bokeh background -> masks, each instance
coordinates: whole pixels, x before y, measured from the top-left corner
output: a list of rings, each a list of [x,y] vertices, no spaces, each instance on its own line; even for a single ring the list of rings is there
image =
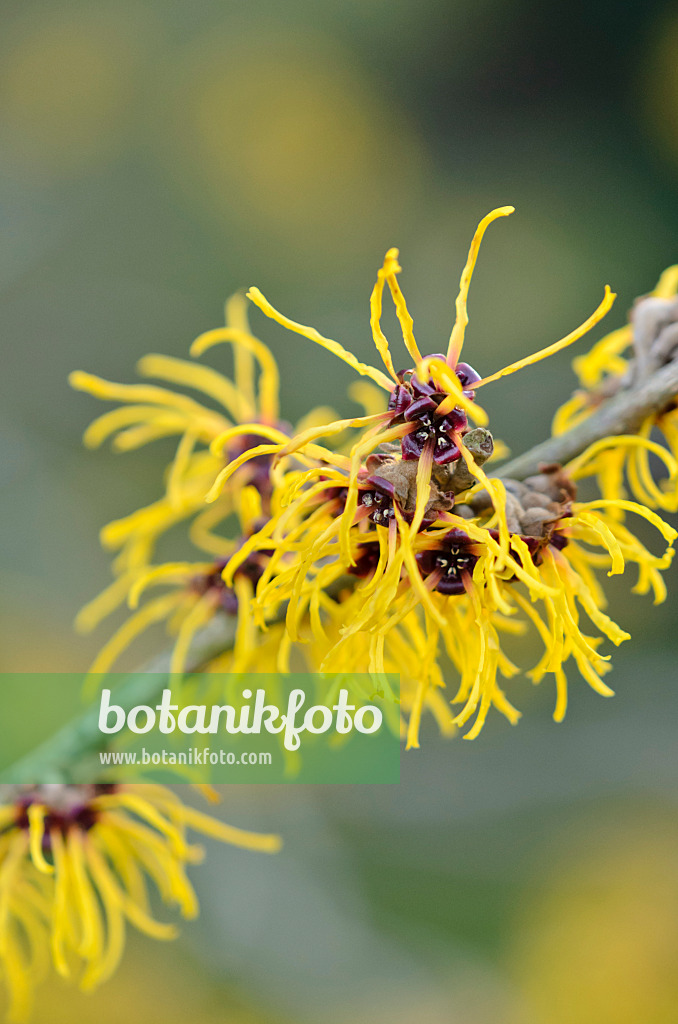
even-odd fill
[[[136,360],[149,350],[184,355],[193,336],[222,322],[224,298],[255,282],[285,312],[370,357],[367,299],[386,247],[400,246],[404,287],[423,350],[437,351],[449,334],[456,284],[476,222],[493,206],[513,203],[516,215],[489,228],[471,292],[467,358],[484,373],[564,335],[596,306],[607,282],[620,294],[608,327],[620,326],[635,296],[650,289],[664,266],[678,261],[678,5],[641,0],[553,5],[534,0],[153,0],[90,2],[4,0],[0,14],[0,304],[2,319],[2,669],[83,670],[104,636],[75,637],[73,614],[109,577],[96,537],[101,524],[154,497],[169,450],[161,447],[127,456],[81,450],[80,432],[98,410],[93,400],[68,392],[66,374],[76,367],[132,382]],[[661,609],[628,594],[629,582],[613,587],[612,612],[635,636],[615,654],[615,700],[604,702],[574,678],[567,721],[552,724],[553,690],[518,683],[513,695],[526,714],[517,729],[495,719],[474,744],[427,735],[423,750],[405,755],[400,787],[233,788],[221,812],[233,822],[282,830],[287,846],[276,859],[211,847],[207,865],[194,873],[205,911],[171,949],[135,941],[120,973],[102,992],[85,998],[56,985],[39,999],[38,1021],[184,1021],[258,1024],[372,1022],[440,1024],[669,1024],[678,1018],[678,840],[675,732],[678,577],[673,573],[671,598]],[[494,386],[484,398],[496,432],[516,453],[547,434],[553,410],[574,385],[566,354]],[[318,400],[345,410],[350,370],[254,313],[253,322],[282,365],[284,409],[292,421]],[[228,370],[221,348],[212,363]]]

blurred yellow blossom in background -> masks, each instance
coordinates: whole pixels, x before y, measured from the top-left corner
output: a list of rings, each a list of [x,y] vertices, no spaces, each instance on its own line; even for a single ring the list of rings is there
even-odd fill
[[[674,1021],[678,1004],[678,978],[674,967],[678,958],[678,864],[675,854],[678,830],[659,813],[641,810],[615,824],[604,816],[585,833],[580,826],[562,835],[548,876],[538,875],[518,920],[510,955],[513,974],[518,981],[529,1012],[517,1021],[546,1021],[551,1024],[665,1024]]]

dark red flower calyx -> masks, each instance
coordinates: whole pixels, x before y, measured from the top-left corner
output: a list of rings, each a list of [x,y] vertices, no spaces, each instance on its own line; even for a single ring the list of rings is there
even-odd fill
[[[427,443],[432,446],[433,460],[436,465],[445,465],[460,459],[460,452],[453,435],[463,433],[468,427],[467,416],[459,406],[443,416],[436,414],[437,407],[450,396],[439,390],[432,379],[422,382],[411,369],[397,373],[399,381],[391,395],[388,408],[392,415],[391,424],[412,423],[414,428],[402,439],[401,446],[403,459],[411,462],[420,458]],[[479,374],[466,363],[459,363],[455,369],[465,396],[471,400],[475,397],[471,385],[481,379]],[[443,360],[443,355],[435,354]]]
[[[356,562],[347,569],[348,573],[359,578],[367,578],[373,574],[379,561],[380,553],[380,546],[378,542],[374,541],[368,541],[358,545],[355,555]]]
[[[418,553],[416,557],[421,573],[425,578],[435,573],[439,578],[433,589],[447,596],[459,595],[465,592],[464,578],[470,579],[479,556],[475,552],[476,548],[463,530],[454,528],[446,536],[443,542],[437,547]]]
[[[57,829],[64,837],[72,829],[87,831],[92,828],[98,819],[98,809],[92,803],[95,797],[114,792],[118,787],[114,784],[95,784],[79,785],[57,784],[46,784],[37,786],[21,785],[15,787],[14,800],[16,814],[13,825],[25,831],[30,830],[29,810],[32,805],[38,804],[45,809],[42,848],[44,853],[51,852],[52,844],[51,833]]]
[[[200,594],[213,593],[222,609],[229,615],[237,615],[238,605],[238,600],[234,589],[226,585],[222,573],[229,560],[223,558],[216,560],[213,568],[207,573],[195,577],[192,581],[192,588]],[[237,568],[233,576],[250,579],[254,591],[263,573],[267,562],[273,552],[272,548],[251,552]],[[240,543],[244,543],[245,537]]]

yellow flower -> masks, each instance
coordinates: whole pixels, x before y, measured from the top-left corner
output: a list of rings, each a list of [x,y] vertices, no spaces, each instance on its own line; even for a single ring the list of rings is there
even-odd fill
[[[122,958],[127,923],[154,938],[166,940],[176,936],[176,926],[155,920],[149,906],[148,881],[156,888],[165,903],[177,908],[186,919],[198,915],[197,900],[185,867],[202,859],[202,850],[187,842],[186,829],[251,850],[274,852],[281,846],[278,836],[251,833],[229,826],[188,806],[164,786],[55,785],[7,786],[0,808],[0,971],[10,994],[10,1020],[23,1022],[30,1011],[32,991],[52,965],[62,977],[77,980],[83,990],[90,990],[110,977]]]
[[[180,675],[184,670],[194,635],[220,613],[232,621],[233,649],[231,656],[232,671],[246,671],[257,657],[261,641],[250,612],[255,587],[267,559],[266,555],[251,557],[240,565],[231,586],[226,587],[221,573],[227,562],[226,558],[202,562],[172,562],[138,569],[133,580],[127,581],[127,597],[132,613],[102,647],[89,669],[89,678],[93,680],[99,675],[108,672],[120,655],[140,633],[153,623],[166,620],[168,633],[175,638],[169,668],[171,675]],[[139,607],[140,600],[148,588],[155,585],[170,586],[169,590]],[[232,541],[224,550],[235,550],[239,543]],[[246,537],[251,524],[242,531]]]
[[[165,475],[164,493],[157,501],[105,526],[101,533],[103,546],[119,552],[113,564],[115,581],[79,612],[75,625],[86,632],[127,601],[134,612],[105,644],[89,670],[92,675],[109,671],[126,648],[150,625],[167,620],[169,632],[177,637],[171,669],[181,673],[192,636],[220,610],[235,617],[236,650],[231,660],[234,672],[246,669],[260,647],[248,615],[250,600],[264,560],[261,555],[242,566],[228,591],[220,580],[221,569],[237,547],[270,513],[271,486],[269,456],[251,457],[212,506],[205,505],[205,495],[225,464],[263,439],[288,439],[289,427],[279,422],[278,369],[269,349],[249,332],[244,296],[235,295],[226,303],[226,327],[205,332],[192,344],[191,355],[198,356],[217,344],[230,343],[234,354],[234,381],[210,368],[162,355],[145,355],[138,364],[139,374],[197,390],[217,404],[216,410],[168,388],[145,384],[118,385],[79,371],[71,374],[71,384],[100,398],[126,403],[96,419],[85,432],[85,444],[94,448],[112,436],[114,449],[125,452],[165,436],[179,435],[176,453]],[[158,537],[185,522],[191,542],[208,560],[151,564]],[[168,584],[174,588],[139,607],[139,598],[149,585]],[[222,534],[221,526],[234,515],[240,523],[240,539]],[[301,430],[333,412],[322,408],[305,417]]]
[[[647,297],[637,301],[628,324],[599,340],[587,354],[576,358],[572,364],[582,387],[556,412],[553,423],[553,435],[558,436],[585,420],[605,402],[615,397],[620,397],[631,387],[637,387],[675,356],[678,344],[678,266],[670,266],[661,276],[657,284]],[[611,499],[627,497],[626,484],[633,497],[648,507],[674,512],[678,509],[678,407],[672,401],[667,408],[644,417],[638,425],[636,433],[608,437],[591,446],[568,467],[574,479],[595,478],[603,496]],[[651,455],[662,462],[667,474],[661,482],[656,482],[650,463]]]
[[[670,563],[671,550],[657,557],[642,545],[624,522],[630,512],[648,518],[670,545],[676,534],[653,513],[645,492],[635,504],[612,486],[612,470],[601,470],[601,500],[577,504],[575,481],[614,452],[648,452],[658,447],[648,437],[604,438],[567,467],[544,467],[543,473],[524,482],[500,479],[486,469],[495,447],[485,411],[475,402],[478,389],[570,345],[604,317],[615,297],[606,286],[603,302],[583,324],[559,341],[484,378],[460,358],[465,336],[469,287],[484,232],[491,222],[512,212],[509,206],[488,213],[477,228],[460,282],[455,321],[445,352],[422,355],[414,337],[413,322],[398,282],[398,249],[388,250],[370,299],[371,332],[384,369],[361,362],[340,344],[280,314],[255,287],[247,295],[269,318],[322,346],[369,380],[352,396],[363,403],[366,415],[335,419],[330,410],[317,410],[292,435],[278,422],[269,363],[261,354],[260,399],[249,422],[246,407],[229,408],[230,419],[184,406],[184,395],[163,400],[181,439],[162,501],[122,522],[123,551],[132,552],[117,585],[134,605],[147,585],[170,582],[179,588],[143,606],[111,641],[96,664],[101,668],[151,619],[170,616],[170,626],[179,633],[172,668],[181,672],[192,635],[219,610],[237,611],[236,646],[217,661],[220,668],[241,671],[263,663],[284,672],[301,659],[305,669],[402,674],[402,726],[409,746],[417,746],[422,710],[430,710],[446,733],[473,720],[466,737],[476,737],[493,705],[514,723],[519,716],[497,682],[521,671],[507,655],[505,637],[533,627],[544,643],[544,655],[529,674],[535,682],[552,673],[557,691],[555,718],[562,719],[566,704],[565,664],[570,660],[598,693],[612,693],[602,679],[610,659],[598,651],[605,638],[617,644],[628,636],[604,613],[605,596],[595,572],[620,573],[628,561],[639,565],[637,592],[665,596],[661,573]],[[149,565],[157,518],[183,502],[179,518],[192,519],[192,539],[210,555],[209,562]],[[411,368],[398,373],[381,323],[383,294],[389,286]],[[197,352],[220,340],[254,343],[238,306],[239,325],[205,335],[194,344]],[[579,365],[592,381],[605,365],[621,369],[618,339]],[[223,509],[240,514],[240,538],[228,541],[210,529],[224,518]],[[451,662],[459,678],[454,717],[441,694]],[[661,295],[678,285],[678,271],[660,281]],[[564,427],[585,410],[578,405],[559,418]],[[647,463],[637,473],[649,494],[651,477]],[[366,386],[380,388],[388,407],[365,392]],[[164,378],[198,386],[180,370]],[[164,419],[143,422],[146,429],[169,429]],[[598,634],[590,638],[581,620],[585,615]],[[209,524],[209,538],[195,531],[195,523]],[[147,357],[154,369],[163,371],[162,357]],[[668,451],[664,457],[673,476],[675,459]],[[119,409],[103,423],[119,425]]]
[[[609,670],[609,657],[597,651],[604,638],[618,644],[629,636],[605,614],[606,598],[595,571],[605,568],[610,575],[622,572],[627,562],[638,565],[637,593],[653,592],[657,602],[666,594],[661,572],[671,565],[671,547],[661,556],[653,556],[618,517],[619,512],[633,512],[650,521],[669,544],[677,534],[653,512],[633,502],[573,502],[574,490],[561,472],[512,485],[508,557],[501,547],[497,514],[480,493],[480,514],[472,519],[452,515],[415,534],[400,514],[396,513],[397,535],[381,526],[363,529],[369,521],[363,518],[352,530],[353,565],[345,561],[331,524],[321,533],[323,520],[311,524],[307,555],[284,573],[263,579],[254,606],[285,606],[289,639],[306,644],[312,631],[311,655],[320,671],[400,672],[404,732],[409,748],[418,746],[421,711],[428,707],[446,732],[477,717],[466,738],[477,737],[492,704],[514,724],[520,717],[497,682],[499,676],[509,679],[521,671],[505,653],[502,637],[534,628],[544,645],[544,655],[528,674],[535,683],[552,673],[557,687],[556,720],[563,719],[568,698],[564,665],[570,658],[590,685],[603,696],[613,693],[600,677]],[[453,703],[463,704],[454,719],[441,698],[447,658],[461,679]],[[583,613],[601,635],[590,638],[581,620]],[[539,535],[519,532],[537,521],[540,527]],[[515,522],[517,494],[522,500],[521,520]],[[278,550],[285,550],[285,539],[272,533]]]
[[[270,456],[276,468],[276,513],[229,558],[222,575],[230,586],[240,566],[263,549],[274,551],[259,580],[253,604],[258,623],[284,612],[289,642],[309,645],[318,670],[401,672],[404,724],[409,746],[417,746],[422,708],[428,707],[446,729],[477,717],[466,737],[476,737],[492,704],[514,722],[519,716],[497,683],[498,674],[508,678],[520,672],[503,650],[501,636],[534,627],[544,642],[545,654],[530,674],[535,682],[551,672],[558,688],[555,716],[560,721],[566,708],[565,662],[572,659],[585,679],[602,695],[613,692],[601,681],[610,659],[597,651],[604,638],[619,643],[628,636],[604,614],[605,596],[593,570],[603,567],[617,574],[628,560],[639,565],[638,593],[653,590],[657,601],[665,594],[660,572],[670,564],[671,550],[659,557],[649,553],[624,524],[625,512],[647,517],[670,543],[676,534],[644,506],[622,500],[577,504],[570,474],[548,472],[528,485],[494,478],[481,467],[492,453],[492,438],[484,428],[488,417],[474,402],[476,389],[571,344],[603,316],[614,298],[608,288],[599,308],[582,326],[557,343],[484,379],[459,359],[465,331],[468,288],[483,232],[491,221],[512,211],[503,207],[482,220],[472,244],[456,304],[457,316],[446,354],[422,357],[413,335],[413,324],[397,281],[397,250],[389,250],[370,299],[374,341],[386,371],[364,364],[338,344],[280,314],[256,288],[247,294],[271,319],[323,346],[389,393],[389,410],[364,418],[339,420],[245,451],[220,472],[207,496],[213,502],[251,457]],[[413,369],[397,374],[381,325],[382,294],[388,282]],[[461,680],[455,699],[463,706],[453,720],[439,695],[444,683],[443,652],[456,668]],[[358,437],[341,448],[322,447],[318,441],[358,429]],[[583,611],[602,636],[588,638],[579,623]],[[469,416],[482,426],[470,431]]]
[[[321,335],[316,329],[296,323],[275,309],[258,288],[251,288],[247,295],[270,319],[318,344],[374,382],[390,396],[387,412],[322,424],[297,434],[292,440],[282,438],[243,453],[219,474],[208,495],[208,502],[217,500],[227,479],[253,456],[266,453],[278,459],[295,454],[298,458],[316,460],[344,473],[346,490],[345,505],[341,515],[339,535],[345,557],[352,558],[349,535],[357,510],[360,472],[367,457],[382,445],[395,445],[400,449],[403,461],[419,461],[422,472],[418,482],[414,520],[420,525],[429,496],[432,468],[449,466],[465,454],[460,440],[470,418],[483,427],[487,422],[487,414],[474,402],[476,389],[562,350],[582,336],[606,314],[616,297],[607,286],[601,304],[582,325],[559,341],[530,356],[521,359],[484,378],[460,359],[468,320],[466,299],[484,231],[495,219],[512,214],[513,206],[496,208],[480,222],[471,244],[456,301],[456,316],[445,354],[438,353],[422,357],[413,333],[413,321],[396,277],[401,272],[396,248],[389,249],[370,298],[372,337],[386,371],[361,362],[340,344]],[[406,349],[413,365],[409,371],[396,373],[388,341],[381,327],[382,298],[386,283],[391,292]],[[348,459],[314,443],[322,437],[330,437],[354,428],[362,429],[358,438],[349,448]],[[487,478],[471,459],[468,470],[487,487]],[[227,441],[233,435],[227,430],[220,440]]]

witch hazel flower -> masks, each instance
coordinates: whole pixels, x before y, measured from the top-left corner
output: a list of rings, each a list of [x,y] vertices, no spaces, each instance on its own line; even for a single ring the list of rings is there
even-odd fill
[[[486,386],[572,345],[603,318],[616,298],[607,286],[601,303],[583,323],[565,337],[484,377],[463,359],[469,290],[483,235],[490,224],[514,211],[502,206],[482,219],[472,241],[455,302],[455,319],[447,345],[423,355],[415,338],[414,323],[399,284],[398,249],[388,249],[370,297],[370,326],[380,365],[364,362],[338,342],[280,313],[256,287],[246,295],[266,316],[338,357],[360,376],[350,392],[365,412],[340,419],[321,406],[293,431],[284,427],[271,397],[276,371],[245,328],[209,333],[193,347],[196,354],[218,340],[246,341],[244,352],[258,352],[260,391],[269,397],[264,416],[238,415],[220,428],[201,411],[194,427],[181,405],[184,432],[168,477],[174,495],[186,493],[186,474],[206,486],[190,506],[191,533],[211,556],[208,562],[141,566],[128,592],[134,604],[149,585],[180,585],[162,598],[179,605],[169,621],[180,628],[173,665],[184,664],[189,640],[215,615],[237,615],[235,648],[222,654],[221,665],[273,665],[282,672],[302,663],[308,670],[401,673],[403,730],[409,746],[417,746],[423,709],[433,712],[443,731],[470,723],[467,738],[477,737],[492,706],[514,723],[519,716],[498,682],[520,673],[504,651],[503,635],[533,629],[544,643],[544,655],[530,673],[535,682],[551,674],[557,690],[556,717],[561,719],[567,702],[567,662],[600,694],[612,693],[603,680],[610,658],[600,650],[604,642],[620,643],[629,636],[605,613],[606,596],[596,572],[620,573],[629,562],[639,568],[636,592],[665,596],[661,574],[670,563],[675,532],[643,503],[630,502],[613,490],[607,469],[601,499],[578,502],[575,480],[612,440],[604,438],[568,466],[541,464],[525,481],[491,470],[496,451],[486,411],[476,400]],[[406,355],[395,359],[381,323],[385,289],[393,299]],[[626,524],[630,514],[642,516],[657,529],[668,546],[662,554],[651,553]],[[239,507],[241,536],[227,539],[220,528]],[[203,448],[193,449],[188,436],[200,436]],[[649,494],[646,465],[638,474]],[[147,531],[150,517],[146,511],[139,521]],[[459,687],[444,691],[456,675]],[[638,439],[647,452],[654,442]]]
[[[35,989],[51,971],[89,992],[110,978],[122,960],[129,925],[151,938],[167,941],[179,933],[174,922],[159,920],[151,908],[150,889],[156,889],[163,903],[190,920],[199,914],[198,901],[187,871],[203,859],[203,849],[189,842],[188,830],[252,851],[274,853],[281,847],[279,836],[249,832],[229,825],[184,803],[175,793],[160,785],[89,784],[3,785],[0,792],[0,974],[9,994],[9,1020],[20,1024],[30,1017]]]

